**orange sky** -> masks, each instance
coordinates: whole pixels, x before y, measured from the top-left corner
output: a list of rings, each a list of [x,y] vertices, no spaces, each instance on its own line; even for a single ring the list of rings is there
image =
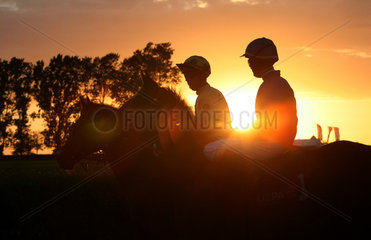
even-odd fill
[[[224,93],[232,111],[237,112],[245,110],[253,111],[254,97],[262,80],[256,79],[232,94],[228,93],[253,78],[252,74],[245,59],[239,58],[248,43],[255,38],[264,36],[270,38],[276,43],[280,59],[277,67],[293,88],[296,95],[299,121],[297,138],[307,138],[315,133],[315,123],[321,124],[327,136],[327,125],[340,127],[341,138],[371,145],[371,128],[369,124],[371,117],[371,40],[371,19],[368,15],[371,11],[371,1],[331,0],[326,1],[314,0],[301,1],[289,0],[191,0],[187,1],[165,0],[111,1],[96,0],[54,1],[39,0],[31,1],[22,1],[0,1],[0,58],[8,59],[14,56],[25,58],[27,61],[46,60],[59,53],[72,54],[71,50],[81,56],[101,56],[111,52],[119,53],[123,57],[129,56],[135,49],[143,48],[147,42],[171,42],[175,52],[173,58],[175,62],[181,62],[191,55],[201,55],[209,60],[212,70],[209,83]],[[192,104],[196,96],[184,82],[177,87]],[[24,24],[20,20],[31,25],[55,40],[51,40]],[[309,45],[309,47],[292,57],[288,57]],[[350,20],[341,28],[335,29]]]

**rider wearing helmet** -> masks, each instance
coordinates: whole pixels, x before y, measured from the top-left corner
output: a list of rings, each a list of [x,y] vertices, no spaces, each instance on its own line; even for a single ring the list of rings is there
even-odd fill
[[[273,64],[279,60],[276,47],[272,40],[263,37],[256,39],[249,44],[242,56],[248,58],[249,65],[255,77],[262,78],[263,82],[259,88],[256,98],[255,107],[256,115],[261,127],[260,130],[260,136],[262,139],[271,140],[285,146],[291,146],[295,138],[297,129],[297,121],[296,100],[292,89],[287,81],[280,76],[280,71],[274,69]],[[276,123],[266,124],[270,117],[272,120],[276,115]]]
[[[249,158],[256,159],[262,159],[274,156],[284,151],[293,144],[294,139],[296,135],[298,118],[297,120],[296,102],[294,93],[288,82],[280,76],[280,71],[275,70],[273,66],[278,60],[278,56],[276,47],[272,40],[263,37],[256,39],[249,44],[241,57],[246,57],[250,67],[255,77],[262,78],[263,82],[259,88],[256,98],[255,105],[256,121],[253,125],[254,129],[246,136],[220,140],[209,144],[205,147],[204,152],[206,156],[209,160],[216,160],[224,155],[224,151],[228,149],[232,151],[239,150],[239,153]]]
[[[231,121],[228,105],[222,93],[215,88],[211,87],[207,80],[208,77],[211,73],[210,63],[203,57],[194,55],[186,59],[184,63],[176,64],[184,75],[187,82],[191,90],[196,91],[197,97],[195,105],[195,112],[197,125],[200,130],[206,130],[204,135],[206,139],[203,144],[215,140],[215,138],[225,138],[229,132]]]

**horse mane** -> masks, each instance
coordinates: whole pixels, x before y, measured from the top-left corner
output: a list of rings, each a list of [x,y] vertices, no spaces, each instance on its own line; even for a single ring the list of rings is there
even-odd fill
[[[184,98],[179,91],[172,87],[161,87],[162,90],[164,95],[163,96],[169,99],[173,99],[173,100],[172,104],[177,105],[178,108],[183,110],[192,111],[192,108]]]
[[[161,99],[171,100],[170,101],[171,105],[177,105],[180,109],[185,110],[192,110],[192,108],[184,98],[179,91],[172,87],[161,87]],[[90,104],[94,105],[95,108],[104,107],[109,107],[118,110],[122,108],[126,103],[126,102],[121,105],[120,107],[116,107],[109,104],[100,103],[94,102],[96,101],[91,101]],[[170,102],[162,103],[160,101],[160,106],[163,104],[169,103]]]
[[[139,105],[148,103],[153,105],[154,101],[151,100],[156,100],[155,107],[164,108],[173,108],[175,105],[178,109],[187,111],[192,112],[192,108],[187,102],[179,91],[178,91],[173,87],[169,87],[159,86],[156,82],[155,85],[151,85],[148,89],[148,85],[145,89],[143,85],[141,90],[135,94],[125,102],[117,109],[122,110],[126,106],[130,105],[131,107],[135,106],[140,107]]]

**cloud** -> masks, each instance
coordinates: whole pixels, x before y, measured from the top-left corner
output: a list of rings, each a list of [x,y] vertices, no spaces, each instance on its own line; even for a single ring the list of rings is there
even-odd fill
[[[4,9],[10,11],[18,11],[19,9],[16,2],[8,1],[1,1],[0,4],[0,10]]]
[[[343,54],[350,56],[355,56],[368,59],[369,58],[371,58],[371,54],[370,52],[360,51],[353,49],[336,49],[334,50],[333,51],[333,52]]]
[[[189,10],[195,8],[207,8],[209,6],[208,2],[201,0],[195,0],[193,1],[185,1],[184,4],[184,8],[185,10]]]
[[[179,6],[185,10],[189,10],[195,8],[199,8],[203,9],[208,7],[210,3],[204,0],[191,0],[183,1],[159,0],[155,0],[152,2],[157,3],[166,3],[169,8]]]
[[[166,3],[168,7],[169,6],[173,7],[180,6],[185,10],[189,10],[193,9],[198,8],[204,9],[209,7],[210,5],[217,6],[215,5],[228,4],[245,4],[253,6],[255,5],[268,4],[272,1],[268,0],[222,0],[218,1],[208,0],[188,0],[184,1],[174,0],[153,0],[153,3],[162,4]]]
[[[268,4],[272,1],[266,0],[230,0],[231,3],[244,3],[250,5],[254,5],[252,6],[257,5],[264,4]]]
[[[358,57],[366,59],[370,59],[371,57],[371,52],[363,51],[362,51],[355,49],[346,48],[340,49],[320,48],[313,48],[300,46],[300,47],[293,48],[299,51],[302,51],[306,53],[305,56],[308,57],[313,57],[313,52],[327,52],[345,55],[350,56]]]

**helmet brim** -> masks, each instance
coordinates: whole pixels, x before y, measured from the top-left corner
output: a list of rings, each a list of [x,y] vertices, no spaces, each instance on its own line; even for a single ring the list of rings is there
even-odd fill
[[[192,70],[200,71],[200,69],[196,68],[193,66],[188,64],[180,63],[181,64],[176,64],[176,65],[180,70],[183,73],[187,71]]]
[[[245,53],[239,57],[242,57],[249,58],[253,57],[251,54]]]

